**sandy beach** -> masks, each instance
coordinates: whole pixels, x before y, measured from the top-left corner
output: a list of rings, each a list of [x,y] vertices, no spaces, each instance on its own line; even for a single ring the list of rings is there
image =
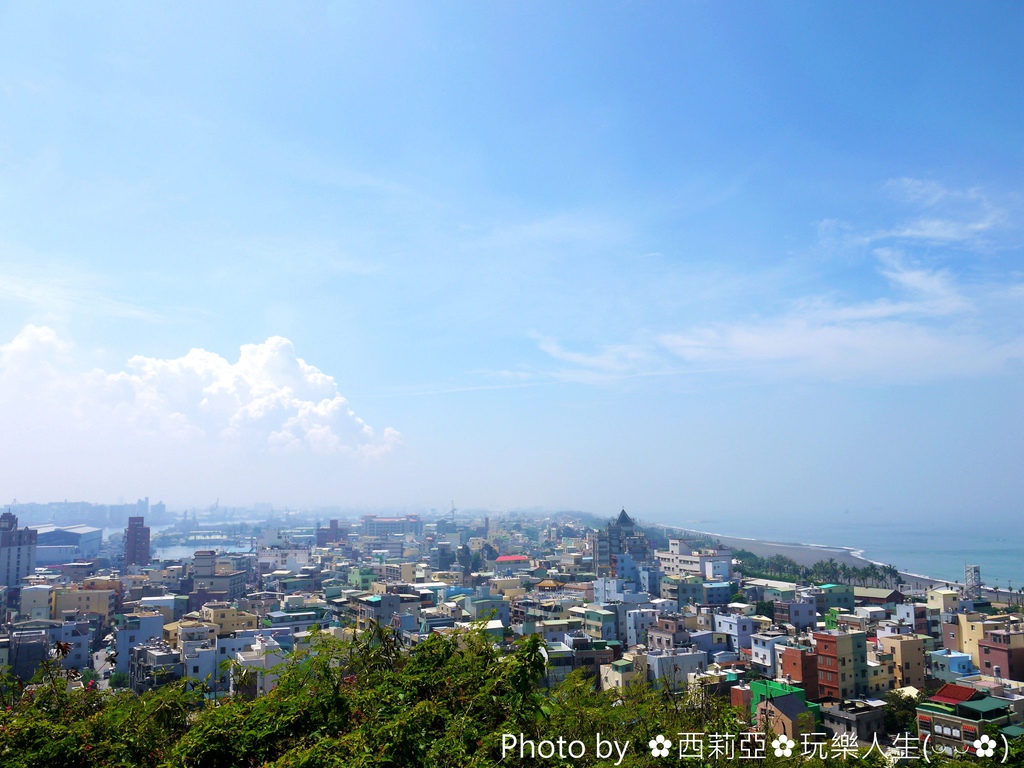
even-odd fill
[[[767,541],[757,539],[720,535],[716,533],[669,526],[664,526],[668,535],[679,534],[700,534],[710,537],[735,550],[743,549],[761,557],[767,557],[778,554],[791,559],[799,565],[810,566],[819,561],[833,559],[839,564],[844,563],[851,566],[864,567],[872,562],[859,551],[852,548],[810,544]],[[926,589],[933,586],[945,586],[948,582],[923,575],[900,571],[906,587],[913,589]]]

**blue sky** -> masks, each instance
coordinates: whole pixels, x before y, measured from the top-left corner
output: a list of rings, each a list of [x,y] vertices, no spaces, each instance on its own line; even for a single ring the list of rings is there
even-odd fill
[[[0,457],[0,496],[20,499],[154,497],[173,505],[264,502],[389,509],[469,508],[630,509],[649,521],[711,520],[763,512],[796,522],[846,510],[874,518],[1019,514],[1024,491],[1024,264],[1022,253],[1024,10],[1018,5],[721,4],[434,4],[231,6],[5,5],[0,13],[0,414],[8,426]]]

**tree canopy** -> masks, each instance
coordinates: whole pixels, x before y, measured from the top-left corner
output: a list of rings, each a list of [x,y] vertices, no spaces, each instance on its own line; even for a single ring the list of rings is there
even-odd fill
[[[624,768],[665,764],[647,745],[661,736],[677,744],[681,733],[735,735],[747,730],[746,715],[700,685],[676,693],[641,683],[610,691],[595,692],[593,680],[579,670],[548,691],[537,685],[547,666],[543,640],[536,635],[518,640],[507,655],[480,629],[434,635],[411,651],[403,648],[388,629],[377,627],[348,642],[317,633],[308,649],[296,652],[280,666],[277,687],[265,695],[212,700],[195,681],[177,681],[138,696],[128,691],[71,690],[57,663],[46,664],[39,686],[11,691],[10,707],[0,710],[0,765],[10,768],[125,766],[181,768],[274,766],[278,768],[383,767],[584,766],[612,765],[617,761],[597,754],[596,737],[622,745],[629,742],[618,765]],[[587,750],[580,758],[553,760],[508,748],[511,739],[581,741]],[[775,757],[770,748],[758,764],[766,768],[784,765],[824,766],[822,759]],[[734,758],[706,754],[704,760],[688,762],[708,766],[732,766]],[[875,754],[857,765],[881,766]]]

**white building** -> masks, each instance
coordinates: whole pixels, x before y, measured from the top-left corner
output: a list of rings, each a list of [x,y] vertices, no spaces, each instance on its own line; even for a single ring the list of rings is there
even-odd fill
[[[716,581],[726,581],[731,577],[732,563],[732,551],[728,549],[711,549],[693,550],[682,539],[669,539],[669,550],[655,552],[655,556],[659,562],[662,572],[667,575],[698,575],[705,579]]]
[[[644,641],[646,629],[651,626],[657,626],[658,620],[658,611],[653,609],[635,609],[626,612],[626,625],[627,647],[632,647]]]
[[[750,634],[752,656],[751,660],[756,669],[767,677],[774,678],[778,676],[779,656],[776,646],[783,644],[790,638],[787,634],[779,631],[770,630],[765,632]]]
[[[48,585],[28,585],[21,589],[19,610],[20,620],[48,620],[51,616],[51,597],[52,587]]]
[[[671,649],[667,651],[650,651],[645,654],[633,654],[634,668],[643,669],[649,682],[675,690],[685,686],[691,673],[705,672],[708,665],[708,655],[703,651],[695,650]]]
[[[284,660],[284,651],[274,638],[258,634],[254,639],[250,650],[235,653],[235,660],[243,672],[236,671],[231,680],[232,693],[243,692],[253,696],[267,693],[275,687],[278,675],[273,669]]]

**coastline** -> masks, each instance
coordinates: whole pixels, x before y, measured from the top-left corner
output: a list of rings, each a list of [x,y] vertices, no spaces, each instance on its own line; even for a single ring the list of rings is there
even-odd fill
[[[838,563],[861,568],[873,564],[883,566],[887,564],[867,558],[864,551],[852,548],[819,544],[771,541],[762,539],[722,535],[709,531],[700,531],[695,529],[664,525],[665,533],[697,534],[713,538],[734,550],[743,549],[761,557],[780,555],[791,559],[799,565],[810,567],[820,560],[834,559]],[[914,589],[926,589],[937,586],[955,585],[946,580],[934,578],[926,575],[899,570],[900,575],[904,580],[904,585]],[[992,593],[991,589],[985,589],[984,593]]]

